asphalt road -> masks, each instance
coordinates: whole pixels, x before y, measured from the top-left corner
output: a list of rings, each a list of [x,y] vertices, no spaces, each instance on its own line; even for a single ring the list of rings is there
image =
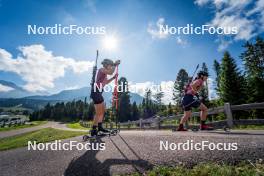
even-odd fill
[[[122,131],[119,136],[105,137],[99,139],[98,143],[105,143],[105,151],[91,150],[80,150],[75,149],[70,151],[28,151],[27,147],[0,152],[0,166],[1,176],[13,175],[11,176],[20,175],[18,176],[28,175],[59,175],[73,176],[82,175],[103,175],[124,174],[134,172],[138,172],[142,173],[151,168],[157,165],[167,165],[171,166],[184,163],[190,166],[199,163],[208,161],[221,162],[225,162],[233,164],[242,160],[250,160],[251,162],[257,159],[264,159],[264,131],[238,131],[230,133],[220,132],[181,132],[161,131]],[[192,139],[195,144],[202,141],[208,141],[214,143],[237,143],[238,149],[231,151],[210,150],[206,149],[202,151],[192,150],[160,150],[160,141],[174,143],[185,142]],[[69,142],[69,140],[73,140],[82,142],[82,136],[62,141]]]

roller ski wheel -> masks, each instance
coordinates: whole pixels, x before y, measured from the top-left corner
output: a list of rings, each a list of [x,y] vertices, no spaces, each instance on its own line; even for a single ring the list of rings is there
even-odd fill
[[[192,130],[190,131],[197,132],[201,129],[198,127],[194,127],[190,129]]]
[[[91,136],[85,135],[83,137],[83,141],[86,142],[90,137]]]
[[[102,132],[99,131],[97,135],[97,137],[99,137],[110,136],[112,134],[110,132],[106,133]]]
[[[224,126],[223,130],[226,132],[230,132],[230,128],[226,126]]]
[[[120,131],[116,129],[115,129],[111,131],[112,136],[113,135],[117,135]]]

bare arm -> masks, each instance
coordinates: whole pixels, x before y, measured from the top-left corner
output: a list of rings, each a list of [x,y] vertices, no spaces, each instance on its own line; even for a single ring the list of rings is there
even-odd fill
[[[112,75],[114,73],[116,66],[112,66],[111,69],[106,69],[104,67],[102,71],[106,74],[109,75]],[[105,79],[103,82],[104,85],[108,84],[114,80],[116,78],[117,74],[115,74],[112,78],[109,79]]]
[[[114,80],[116,76],[115,74],[115,76],[111,77],[113,78],[107,79],[104,81],[103,82],[104,85],[108,84]]]

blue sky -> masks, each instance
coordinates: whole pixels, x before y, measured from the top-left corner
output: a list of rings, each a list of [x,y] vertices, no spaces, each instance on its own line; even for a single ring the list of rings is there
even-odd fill
[[[224,51],[228,50],[241,66],[240,54],[243,50],[242,45],[247,40],[252,41],[256,35],[263,36],[264,12],[264,5],[263,0],[254,1],[246,0],[239,1],[229,0],[208,0],[184,1],[168,0],[164,1],[156,0],[125,0],[121,1],[111,0],[71,0],[65,1],[59,0],[55,1],[47,0],[26,0],[22,1],[8,0],[0,0],[0,47],[2,52],[7,52],[12,55],[8,68],[4,65],[9,60],[3,60],[4,55],[0,55],[0,78],[17,84],[33,91],[47,91],[53,93],[68,88],[83,87],[89,84],[91,76],[91,69],[77,69],[83,60],[89,68],[95,57],[95,50],[99,49],[101,61],[104,57],[121,59],[120,75],[135,83],[153,82],[158,84],[162,81],[174,81],[176,75],[180,68],[184,68],[191,73],[198,63],[206,62],[213,78],[212,64],[214,59],[220,60]],[[56,24],[68,25],[73,24],[80,26],[106,26],[106,35],[115,35],[119,44],[114,52],[102,48],[102,41],[105,36],[93,35],[27,35],[27,26],[29,25],[52,26]],[[203,35],[170,35],[163,38],[153,35],[148,31],[155,30],[156,24],[160,20],[171,26],[184,26],[189,23],[198,26],[205,24],[211,24],[215,26],[232,25],[238,27],[239,33],[233,36]],[[43,69],[36,70],[39,62],[35,60],[26,62],[22,59],[28,60],[32,52],[41,52],[43,58],[48,51],[52,52],[51,60],[61,56],[61,61],[54,63],[66,64],[57,70],[51,65],[46,68],[45,62],[43,62]],[[69,66],[63,60],[71,58],[76,66]],[[22,51],[29,52],[28,56],[23,56]],[[21,59],[18,63],[12,60]],[[27,70],[32,70],[32,76]],[[54,61],[47,60],[50,64]]]

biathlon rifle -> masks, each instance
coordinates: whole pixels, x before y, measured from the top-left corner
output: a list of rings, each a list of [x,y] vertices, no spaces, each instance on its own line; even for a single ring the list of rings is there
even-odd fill
[[[184,93],[186,93],[188,88],[192,82],[195,75],[199,67],[199,63],[196,67],[196,68],[192,76],[189,80],[188,84],[186,85],[184,89]]]
[[[99,51],[97,49],[96,54],[96,59],[95,64],[93,68],[93,72],[91,84],[91,92],[90,96],[91,96],[93,91],[94,91],[94,86],[95,80],[97,69],[97,63],[99,55]]]

